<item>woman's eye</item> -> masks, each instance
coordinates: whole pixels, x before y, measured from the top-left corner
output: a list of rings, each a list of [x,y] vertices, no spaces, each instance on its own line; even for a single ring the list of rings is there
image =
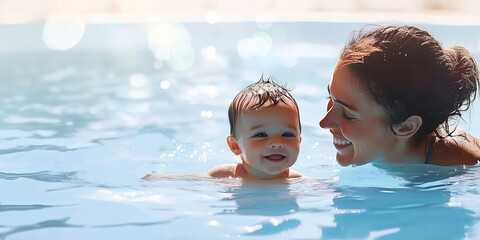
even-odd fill
[[[329,96],[327,97],[328,101],[327,106],[327,111],[331,109],[333,105],[333,101],[331,97]]]
[[[345,113],[344,111],[343,116],[346,120],[351,121],[356,120],[356,118],[352,117],[349,116],[345,114]]]
[[[267,137],[267,134],[263,132],[258,132],[260,133],[256,133],[251,137]]]

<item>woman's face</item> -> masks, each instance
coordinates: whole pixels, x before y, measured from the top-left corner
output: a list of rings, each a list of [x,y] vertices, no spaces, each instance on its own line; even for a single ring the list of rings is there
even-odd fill
[[[393,154],[395,148],[398,144],[397,140],[387,123],[386,113],[383,107],[372,100],[368,93],[361,87],[359,79],[351,72],[348,66],[344,66],[340,61],[335,68],[332,80],[328,86],[330,97],[327,107],[327,113],[323,119],[319,123],[322,128],[329,129],[333,136],[333,143],[337,151],[337,161],[343,166],[352,164],[361,165],[379,158],[388,158],[388,156]]]

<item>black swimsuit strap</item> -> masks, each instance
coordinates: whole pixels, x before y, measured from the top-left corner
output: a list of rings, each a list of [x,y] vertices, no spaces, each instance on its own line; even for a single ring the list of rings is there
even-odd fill
[[[426,156],[426,158],[424,164],[429,164],[431,155],[432,153],[433,148],[435,141],[434,139],[430,144],[429,143],[428,150]]]

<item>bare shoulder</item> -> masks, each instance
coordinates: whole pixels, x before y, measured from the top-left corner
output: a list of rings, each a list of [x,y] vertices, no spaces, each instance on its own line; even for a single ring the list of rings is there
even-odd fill
[[[432,154],[432,161],[431,163],[439,165],[449,166],[460,165],[473,165],[477,164],[480,159],[480,140],[460,129],[458,132],[459,133],[454,136],[436,140]]]
[[[298,178],[303,176],[298,172],[294,170],[290,169],[289,170],[288,178]]]
[[[208,176],[221,178],[224,177],[236,177],[236,172],[237,164],[225,164],[227,165],[222,165],[216,166],[209,170],[207,173]]]

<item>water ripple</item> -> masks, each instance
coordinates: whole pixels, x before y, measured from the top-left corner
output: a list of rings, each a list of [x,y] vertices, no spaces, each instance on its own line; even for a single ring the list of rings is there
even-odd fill
[[[66,172],[54,173],[47,171],[40,171],[42,172],[28,173],[8,173],[0,172],[0,179],[9,180],[15,180],[21,178],[26,178],[38,181],[45,182],[74,182],[83,181],[78,178],[77,177],[78,172]]]
[[[281,232],[286,231],[297,228],[301,223],[301,221],[296,219],[275,219],[273,218],[269,220],[271,221],[265,221],[252,227],[246,226],[245,229],[250,232],[244,234],[248,236],[269,235],[277,234]]]
[[[23,211],[38,210],[42,209],[55,207],[59,207],[60,206],[48,205],[35,204],[33,205],[1,205],[0,203],[0,212],[15,211]]]
[[[66,217],[68,218],[56,219],[48,220],[29,225],[25,225],[11,228],[11,230],[4,232],[0,233],[0,239],[5,239],[12,234],[24,232],[41,229],[50,228],[61,228],[84,227],[81,225],[76,225],[67,223],[67,222],[70,218]]]
[[[148,222],[130,223],[116,224],[106,225],[92,226],[92,228],[113,228],[118,227],[135,226],[150,226],[155,225],[166,224],[171,222],[170,220],[166,220],[164,221]]]

